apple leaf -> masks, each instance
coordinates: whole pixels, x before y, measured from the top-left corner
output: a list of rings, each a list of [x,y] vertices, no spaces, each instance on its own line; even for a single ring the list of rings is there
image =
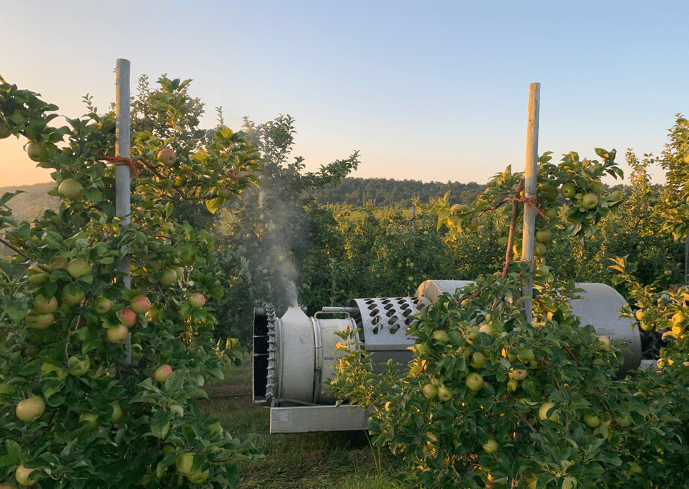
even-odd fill
[[[215,214],[222,206],[225,200],[225,199],[219,197],[214,199],[210,199],[206,201],[206,206],[209,212],[213,214]]]

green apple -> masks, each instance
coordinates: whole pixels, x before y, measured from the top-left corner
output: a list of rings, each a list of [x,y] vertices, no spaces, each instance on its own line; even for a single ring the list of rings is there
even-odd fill
[[[79,419],[79,423],[80,427],[83,427],[87,431],[93,431],[99,426],[98,418],[97,414],[91,412],[88,412],[80,414]]]
[[[447,343],[449,341],[449,337],[446,331],[442,330],[434,330],[432,334],[433,339],[434,339],[443,343]]]
[[[68,263],[66,269],[69,274],[75,279],[79,278],[92,273],[92,267],[86,259],[80,258],[76,258]]]
[[[575,195],[577,191],[576,186],[573,182],[568,182],[564,184],[563,184],[560,190],[560,194],[561,193],[563,197],[570,199]]]
[[[189,481],[193,484],[200,484],[206,481],[209,475],[209,468],[204,471],[198,470],[199,471],[194,471],[186,475]]]
[[[129,334],[129,330],[124,324],[120,324],[120,325],[108,328],[107,327],[106,334],[107,339],[110,343],[117,344],[124,342]]]
[[[42,397],[34,395],[19,402],[15,409],[15,414],[21,421],[30,422],[34,421],[40,417],[45,410],[46,406],[45,402]]]
[[[165,270],[159,280],[160,283],[165,286],[169,286],[173,285],[177,281],[179,277],[174,269],[170,268]]]
[[[49,154],[46,147],[42,144],[35,141],[31,141],[26,148],[27,154],[32,161],[39,162],[44,161],[48,158]]]
[[[541,405],[539,409],[539,416],[540,420],[544,420],[548,419],[555,422],[559,422],[559,415],[554,412],[548,418],[548,413],[551,409],[555,407],[555,404],[551,402],[546,402]]]
[[[536,231],[535,235],[535,239],[540,242],[543,243],[549,243],[552,239],[552,232],[548,229],[542,229],[544,230],[540,230]]]
[[[478,369],[482,368],[484,366],[486,359],[485,361],[485,356],[480,352],[474,352],[472,356],[472,359],[470,363],[471,367]]]
[[[85,292],[75,283],[69,283],[62,289],[62,300],[67,304],[71,306],[75,306],[81,304],[85,298]]]
[[[590,427],[595,428],[601,425],[601,420],[599,416],[592,414],[588,414],[584,416],[584,422]]]
[[[519,385],[519,381],[518,380],[514,378],[510,378],[510,379],[507,383],[507,391],[510,392],[515,392],[517,389]]]
[[[79,200],[83,195],[84,190],[83,186],[79,182],[79,181],[73,178],[67,178],[60,183],[58,187],[58,193],[67,199],[73,201]]]
[[[100,296],[95,299],[93,306],[95,311],[99,314],[105,314],[111,310],[113,303],[112,301],[102,296]]]
[[[111,423],[116,423],[121,420],[124,415],[124,412],[119,403],[115,401],[115,402],[111,403],[111,406],[113,410],[112,414],[111,414],[109,419]]]
[[[426,398],[431,399],[435,398],[438,394],[438,388],[434,385],[431,383],[429,383],[423,386],[423,393]]]
[[[46,314],[29,314],[26,318],[26,324],[28,328],[35,329],[45,329],[49,327],[53,323],[55,319],[52,313]]]
[[[51,260],[49,264],[49,267],[51,271],[59,269],[66,269],[66,268],[68,264],[68,260],[64,257],[60,255],[55,255]]]
[[[79,354],[71,356],[68,360],[67,365],[67,370],[70,375],[75,376],[81,376],[85,374],[89,371],[90,367],[90,358],[85,354]]]
[[[498,442],[494,439],[489,439],[486,443],[482,445],[483,450],[488,453],[493,453],[497,451],[499,447]]]
[[[601,182],[599,181],[594,181],[589,188],[591,192],[599,196],[602,192],[603,187]]]
[[[37,265],[34,264],[29,267],[27,271],[27,280],[30,284],[35,285],[42,285],[49,280],[49,275],[41,268]]]
[[[484,384],[484,380],[482,376],[477,373],[473,372],[469,374],[468,373],[465,383],[468,389],[474,392],[481,390]]]
[[[591,209],[595,208],[598,204],[599,200],[597,195],[596,194],[591,192],[584,195],[581,202],[583,207],[586,209]]]
[[[438,388],[437,391],[438,396],[440,400],[444,401],[448,401],[452,400],[454,396],[450,389],[445,386],[441,384]]]
[[[20,464],[15,471],[15,479],[20,485],[25,486],[30,486],[36,483],[39,478],[37,473],[32,476],[32,472],[33,473],[39,469],[30,469],[23,466],[23,464]]]
[[[177,458],[175,463],[177,470],[180,474],[186,475],[191,473],[193,465],[194,459],[194,453],[185,452],[180,454]]]
[[[510,378],[517,380],[524,380],[528,375],[528,371],[525,369],[514,369],[509,374]]]
[[[54,312],[58,308],[58,303],[57,298],[53,296],[49,299],[47,299],[42,295],[38,294],[34,299],[33,305],[33,309],[37,312],[41,314],[46,314]]]

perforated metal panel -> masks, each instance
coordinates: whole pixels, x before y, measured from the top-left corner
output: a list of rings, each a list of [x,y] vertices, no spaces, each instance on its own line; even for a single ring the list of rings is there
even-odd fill
[[[405,350],[407,346],[414,344],[414,340],[406,335],[406,331],[422,308],[430,302],[424,297],[394,297],[392,298],[375,298],[355,299],[350,302],[350,306],[356,306],[360,314],[354,318],[363,333],[363,339],[367,351],[398,350]]]

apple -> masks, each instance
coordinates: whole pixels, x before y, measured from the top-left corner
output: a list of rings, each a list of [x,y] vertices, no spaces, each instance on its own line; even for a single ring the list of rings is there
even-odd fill
[[[426,398],[431,399],[435,398],[437,396],[438,392],[438,388],[434,385],[431,383],[424,385],[423,389],[423,393]]]
[[[107,328],[106,333],[107,340],[111,343],[117,344],[121,343],[125,341],[129,333],[129,329],[123,324],[113,327]]]
[[[67,366],[68,373],[73,376],[81,376],[85,374],[89,371],[90,367],[90,358],[85,354],[78,354],[72,356],[68,359]]]
[[[465,381],[465,385],[466,385],[468,389],[474,392],[478,392],[482,388],[484,384],[484,380],[482,376],[478,373],[472,372],[467,377]]]
[[[586,209],[591,209],[595,208],[598,204],[599,200],[597,195],[596,194],[591,192],[584,195],[581,202],[583,207]]]
[[[449,337],[446,331],[442,330],[434,330],[432,334],[433,339],[434,339],[441,342],[446,343],[449,341]]]
[[[534,244],[534,255],[538,257],[542,257],[545,256],[547,250],[545,244],[539,241],[535,241]]]
[[[163,273],[159,281],[162,285],[167,286],[173,285],[179,278],[176,271],[173,269],[166,269]]]
[[[82,413],[79,417],[79,423],[80,427],[82,427],[87,431],[93,431],[97,428],[99,424],[98,422],[98,418],[97,414],[91,412]]]
[[[507,391],[510,392],[515,392],[517,389],[519,385],[519,381],[518,380],[514,378],[510,378],[510,379],[507,383]]]
[[[159,162],[167,166],[172,166],[176,162],[177,158],[176,154],[170,149],[163,149],[158,152],[157,158]]]
[[[178,267],[174,267],[174,271],[175,271],[177,276],[177,280],[180,280],[184,278],[184,267],[180,266],[176,266]]]
[[[223,187],[218,190],[218,196],[222,198],[226,199],[232,195],[231,189],[228,187]]]
[[[483,450],[488,453],[493,453],[498,450],[499,445],[495,439],[489,439],[486,443],[482,445]]]
[[[539,416],[540,420],[544,420],[548,419],[555,422],[559,422],[559,415],[556,413],[551,414],[548,418],[548,413],[551,409],[555,407],[555,404],[551,402],[546,402],[541,405],[539,409]]]
[[[68,262],[68,260],[64,257],[60,255],[55,255],[51,260],[49,264],[50,271],[54,270],[61,269],[66,269]]]
[[[532,349],[526,349],[521,352],[521,353],[517,354],[517,358],[521,361],[525,363],[535,359],[534,353]]]
[[[31,160],[38,162],[45,161],[49,155],[47,149],[42,144],[38,142],[33,141],[28,144],[26,150],[28,155]]]
[[[138,314],[145,314],[151,307],[151,303],[149,299],[144,295],[138,295],[134,296],[130,302],[130,306],[131,310]]]
[[[568,182],[564,184],[563,184],[560,190],[560,194],[561,193],[563,197],[570,199],[576,194],[577,188],[576,190],[576,185],[572,182]]]
[[[34,264],[29,267],[27,271],[27,280],[30,284],[35,285],[42,285],[49,280],[49,275],[42,269],[37,265]]]
[[[23,486],[28,486],[32,485],[38,481],[37,474],[32,477],[31,474],[39,469],[30,469],[23,466],[21,463],[17,468],[15,472],[15,478],[18,483]]]
[[[92,266],[85,259],[81,258],[76,258],[68,263],[66,269],[69,274],[75,279],[92,273]]]
[[[26,317],[27,327],[34,329],[45,329],[49,327],[54,321],[54,316],[51,312],[47,314],[30,314]]]
[[[155,371],[154,376],[155,380],[162,383],[166,381],[173,371],[172,367],[167,364],[160,365]]]
[[[540,242],[545,243],[549,243],[552,239],[552,232],[548,229],[542,229],[544,230],[540,230],[536,231],[535,235],[535,239]]]
[[[0,122],[0,139],[4,139],[10,136],[13,132],[9,125],[6,124],[2,122]]]
[[[93,306],[95,311],[99,314],[105,314],[111,310],[113,303],[112,301],[102,296],[100,296],[95,299]]]
[[[599,339],[598,349],[602,351],[609,351],[611,348],[611,341],[609,337],[605,336],[597,336],[598,341]]]
[[[58,303],[57,298],[53,296],[49,299],[47,299],[42,295],[37,295],[34,299],[33,308],[35,311],[42,314],[46,314],[54,312],[58,308]]]
[[[137,318],[136,314],[133,310],[129,308],[124,309],[117,312],[117,316],[122,324],[127,327],[132,327],[136,322]]]
[[[517,380],[524,380],[528,375],[528,371],[525,369],[514,369],[509,374],[510,378]]]
[[[160,320],[161,315],[161,311],[160,307],[155,306],[148,310],[145,314],[146,317],[150,323],[154,323]]]
[[[438,396],[440,400],[445,401],[449,401],[453,399],[453,394],[450,389],[444,386],[445,385],[440,385],[437,390]]]
[[[237,170],[229,170],[228,172],[228,176],[233,180],[237,181],[239,177],[239,171]]]
[[[68,283],[62,291],[62,297],[63,301],[69,305],[73,306],[78,305],[85,299],[85,292],[79,288],[76,284],[72,283]]]
[[[206,301],[206,299],[202,294],[198,293],[193,293],[189,298],[189,302],[192,307],[196,309],[203,307]]]
[[[209,475],[209,468],[202,472],[200,469],[185,475],[192,484],[200,484],[206,481]]]
[[[584,416],[584,422],[590,427],[595,428],[599,426],[601,424],[601,420],[599,416],[592,414],[588,414]]]
[[[111,414],[109,419],[111,423],[116,423],[121,420],[124,415],[124,412],[119,403],[115,401],[115,402],[111,403],[111,406],[113,410],[112,414]]]
[[[191,473],[193,465],[194,459],[194,453],[185,452],[178,455],[175,463],[177,470],[180,474],[186,475]]]
[[[29,422],[35,421],[37,419],[44,413],[46,406],[45,402],[41,396],[32,396],[19,402],[16,407],[15,412],[16,416],[22,421]]]
[[[472,361],[471,359],[470,365],[474,368],[478,369],[483,367],[485,363],[485,356],[480,352],[474,352],[472,356]]]
[[[69,200],[74,201],[79,200],[83,196],[84,188],[76,179],[72,178],[68,178],[63,180],[58,187],[58,192],[64,197]]]
[[[598,196],[602,193],[602,188],[603,190],[602,183],[599,181],[595,181],[591,184],[590,189],[590,191]]]

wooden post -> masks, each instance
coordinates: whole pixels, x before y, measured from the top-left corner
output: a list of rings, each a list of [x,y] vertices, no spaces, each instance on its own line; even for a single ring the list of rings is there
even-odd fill
[[[528,112],[526,158],[526,163],[524,176],[525,182],[524,195],[526,199],[537,199],[538,186],[537,182],[538,164],[538,142],[540,95],[540,83],[531,83],[530,90]],[[524,209],[522,247],[522,261],[530,263],[531,270],[533,270],[534,246],[536,209],[530,205],[525,204]],[[529,322],[532,320],[533,279],[525,280],[522,290],[522,296],[529,297],[524,303],[524,309]]]
[[[130,158],[130,61],[125,59],[117,59],[116,68],[116,155],[125,158]],[[126,165],[116,166],[116,214],[120,221],[121,226],[130,224],[130,168]],[[131,289],[130,257],[126,256],[118,265],[117,270],[125,273],[124,282],[125,288]],[[131,364],[131,332],[126,339],[126,363]]]

